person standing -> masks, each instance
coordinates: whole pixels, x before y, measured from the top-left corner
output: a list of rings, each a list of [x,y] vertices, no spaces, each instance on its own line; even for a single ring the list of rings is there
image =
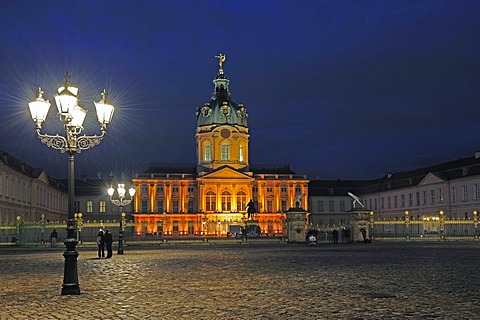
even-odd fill
[[[51,234],[51,247],[55,247],[56,245],[58,235],[55,229],[54,229]]]
[[[112,256],[112,247],[113,239],[112,235],[107,228],[105,231],[104,240],[105,238],[105,244],[107,252],[107,257],[105,258],[111,258]]]
[[[100,258],[104,258],[105,256],[104,250],[105,248],[105,239],[103,231],[101,229],[97,235],[98,254],[99,259]]]

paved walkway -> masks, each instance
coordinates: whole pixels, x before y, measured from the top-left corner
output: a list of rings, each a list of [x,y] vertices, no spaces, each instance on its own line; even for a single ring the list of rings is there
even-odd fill
[[[383,243],[309,246],[281,243],[259,244],[167,245],[148,247],[126,247],[124,255],[116,255],[111,259],[97,259],[94,248],[79,248],[78,272],[82,294],[77,296],[60,296],[63,279],[63,248],[50,249],[0,248],[0,319],[414,319],[480,319],[480,244],[475,242],[414,243]]]

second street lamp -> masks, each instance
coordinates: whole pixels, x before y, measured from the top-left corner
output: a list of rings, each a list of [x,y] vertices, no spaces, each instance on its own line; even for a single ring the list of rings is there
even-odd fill
[[[67,250],[63,254],[65,258],[64,277],[61,294],[64,295],[80,295],[80,289],[78,280],[77,261],[78,253],[76,249],[78,242],[76,234],[77,232],[77,221],[75,220],[74,203],[74,154],[91,148],[99,144],[104,137],[107,124],[110,123],[115,108],[107,102],[107,94],[105,89],[102,94],[102,100],[98,102],[94,102],[101,131],[101,135],[88,136],[86,135],[79,136],[83,129],[83,124],[87,111],[78,105],[78,89],[70,80],[70,75],[66,72],[65,79],[65,83],[59,87],[55,96],[55,100],[60,121],[64,124],[65,136],[59,135],[50,135],[41,133],[42,125],[46,118],[51,104],[43,98],[44,92],[39,88],[37,100],[29,103],[29,108],[32,119],[35,123],[35,130],[41,142],[51,148],[58,150],[62,153],[67,153],[68,157],[68,206],[67,237],[64,241]]]
[[[118,198],[114,198],[115,189],[111,186],[107,191],[111,201],[113,204],[119,206],[121,214],[120,221],[118,241],[118,249],[117,254],[124,254],[123,241],[123,237],[125,230],[125,225],[124,221],[125,217],[125,213],[123,211],[123,207],[131,203],[135,194],[135,190],[132,186],[129,190],[130,199],[126,199],[126,195],[125,184],[118,184],[117,191]]]

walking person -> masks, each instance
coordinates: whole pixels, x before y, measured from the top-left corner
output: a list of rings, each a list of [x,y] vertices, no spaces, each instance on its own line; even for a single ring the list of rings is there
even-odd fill
[[[112,247],[113,239],[112,235],[107,228],[105,231],[104,240],[105,240],[105,244],[107,252],[107,257],[105,258],[111,258],[112,256]]]
[[[55,247],[56,245],[58,235],[55,229],[54,229],[51,234],[50,237],[51,235],[51,247]]]
[[[105,239],[103,231],[101,229],[97,235],[98,254],[98,258],[104,258],[105,256],[104,250],[105,248]]]

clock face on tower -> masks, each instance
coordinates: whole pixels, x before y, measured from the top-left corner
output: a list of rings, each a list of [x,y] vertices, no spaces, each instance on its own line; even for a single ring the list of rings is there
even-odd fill
[[[230,137],[230,131],[226,129],[222,129],[220,133],[222,137],[226,139]]]

